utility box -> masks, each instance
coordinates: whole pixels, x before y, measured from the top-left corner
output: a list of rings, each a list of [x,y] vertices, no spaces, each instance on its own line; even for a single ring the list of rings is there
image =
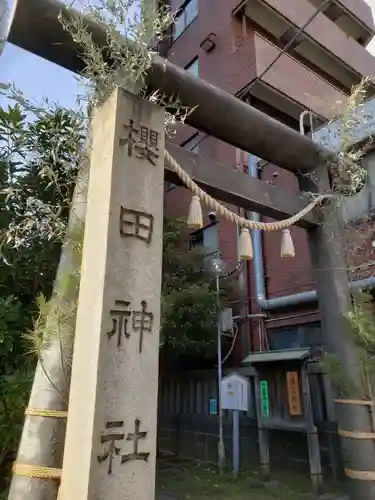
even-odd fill
[[[220,313],[220,322],[221,332],[224,333],[233,332],[233,313],[232,308],[224,308]]]
[[[221,379],[221,405],[222,409],[229,410],[248,411],[249,401],[249,380],[246,378],[236,373],[232,373]]]

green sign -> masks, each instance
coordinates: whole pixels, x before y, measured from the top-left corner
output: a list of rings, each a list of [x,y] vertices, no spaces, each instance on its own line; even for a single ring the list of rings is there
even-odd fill
[[[261,380],[260,383],[260,404],[261,416],[264,417],[268,418],[269,416],[269,399],[268,386],[268,382],[265,380]]]
[[[209,403],[209,414],[212,415],[217,415],[218,413],[217,403],[217,399],[215,398],[210,398]]]

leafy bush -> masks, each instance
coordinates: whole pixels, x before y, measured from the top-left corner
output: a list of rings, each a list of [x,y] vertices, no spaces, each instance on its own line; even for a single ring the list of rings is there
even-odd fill
[[[64,235],[74,183],[80,157],[80,148],[84,136],[81,118],[69,110],[53,107],[41,110],[27,102],[13,89],[8,89],[17,103],[0,110],[0,336],[0,498],[6,498],[11,466],[16,454],[35,366],[35,358],[28,350],[24,335],[31,327],[37,311],[36,298],[41,295],[48,297],[51,293],[61,248],[61,240]]]
[[[163,348],[178,355],[187,355],[203,358],[213,358],[217,350],[217,317],[218,313],[215,281],[208,277],[202,264],[203,254],[197,249],[188,250],[186,224],[184,220],[164,220],[163,251],[162,309],[162,322],[161,335]],[[220,291],[220,299],[224,304],[230,291],[227,283],[226,288]]]
[[[0,492],[5,491],[10,470],[10,466],[16,455],[24,413],[31,385],[33,365],[33,360],[26,355],[21,336],[27,325],[27,317],[24,313],[21,302],[11,295],[5,298],[0,297]]]

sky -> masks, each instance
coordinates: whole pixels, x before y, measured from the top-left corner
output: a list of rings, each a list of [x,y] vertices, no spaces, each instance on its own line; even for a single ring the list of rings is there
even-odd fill
[[[0,56],[0,83],[13,83],[18,89],[22,91],[26,99],[35,101],[40,104],[46,97],[50,102],[54,102],[64,107],[77,108],[77,97],[81,96],[85,93],[85,89],[83,85],[77,81],[77,76],[70,72],[58,66],[8,43]],[[80,8],[80,4],[87,5],[87,0],[67,0],[62,0],[78,9]],[[135,0],[134,3],[135,8],[131,8],[129,15],[133,17],[136,10],[137,1]],[[4,104],[4,98],[0,95],[0,105]],[[15,0],[6,0],[9,5]],[[96,3],[96,0],[90,0],[90,4]],[[0,0],[0,4],[5,0]]]
[[[7,83],[14,83],[17,88],[22,91],[25,97],[30,100],[34,100],[38,103],[42,102],[44,98],[57,103],[65,107],[76,107],[77,96],[83,93],[82,86],[79,85],[74,74],[56,65],[36,56],[8,43],[0,57],[0,82]],[[2,104],[2,100],[0,96],[0,104]],[[8,0],[9,5],[12,0]]]
[[[74,74],[21,49],[10,44],[7,44],[0,58],[0,82],[13,82],[18,89],[22,91],[27,99],[33,99],[40,103],[46,97],[51,101],[59,104],[65,107],[76,107],[76,100],[78,95],[82,95],[83,91],[82,86],[79,86]],[[375,55],[375,39],[368,45],[368,50]],[[373,15],[375,19],[375,0],[367,0],[373,11]],[[0,104],[2,104],[1,97]]]

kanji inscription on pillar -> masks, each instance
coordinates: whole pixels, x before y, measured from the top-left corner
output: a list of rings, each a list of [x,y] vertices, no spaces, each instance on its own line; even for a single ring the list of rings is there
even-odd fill
[[[126,441],[131,441],[133,444],[133,450],[129,453],[122,454],[122,448],[123,444],[119,442],[124,440],[125,434],[123,433],[124,421],[114,421],[106,423],[106,432],[103,433],[100,440],[101,444],[106,446],[102,453],[98,455],[98,461],[100,464],[104,462],[108,463],[108,475],[113,474],[113,461],[118,456],[119,463],[123,464],[135,460],[141,460],[147,462],[150,454],[149,452],[143,452],[139,450],[139,441],[145,439],[147,435],[147,431],[140,431],[141,422],[140,419],[136,419],[134,425],[134,432],[127,432]]]
[[[137,127],[133,119],[131,118],[128,123],[123,125],[123,135],[119,138],[119,146],[125,148],[128,156],[131,157],[135,157],[139,159],[145,159],[154,166],[156,166],[156,162],[159,157],[159,132],[150,128],[142,123]]]
[[[133,444],[133,450],[130,454],[122,455],[121,463],[125,463],[134,460],[142,460],[147,462],[150,454],[147,452],[143,452],[139,451],[139,441],[147,437],[147,431],[140,431],[140,427],[141,423],[139,419],[135,419],[135,429],[133,433],[128,433],[127,437],[127,441],[131,441]]]
[[[115,300],[116,309],[111,309],[110,314],[112,321],[112,329],[106,333],[109,339],[115,337],[117,341],[117,348],[121,347],[124,338],[127,339],[134,332],[139,334],[139,338],[138,353],[142,352],[144,333],[147,332],[152,333],[153,323],[154,317],[153,313],[147,310],[147,302],[142,300],[140,309],[129,310],[131,303],[123,300]],[[128,321],[131,316],[131,328],[128,327]]]
[[[161,273],[164,170],[163,160],[164,136],[164,111],[155,105],[117,89],[97,111],[93,124],[93,143],[76,328],[65,452],[59,500],[150,500],[154,498],[155,476]]]
[[[128,209],[120,205],[119,229],[121,237],[133,237],[144,241],[147,243],[151,243],[153,230],[154,216],[137,210]]]
[[[124,434],[118,431],[124,426],[124,421],[112,422],[106,422],[106,429],[110,430],[111,432],[103,434],[101,437],[101,444],[106,445],[106,448],[102,454],[98,455],[98,459],[99,463],[103,462],[108,461],[108,474],[111,474],[113,470],[112,466],[114,458],[120,454],[121,448],[117,446],[118,441],[122,441],[124,438]]]

